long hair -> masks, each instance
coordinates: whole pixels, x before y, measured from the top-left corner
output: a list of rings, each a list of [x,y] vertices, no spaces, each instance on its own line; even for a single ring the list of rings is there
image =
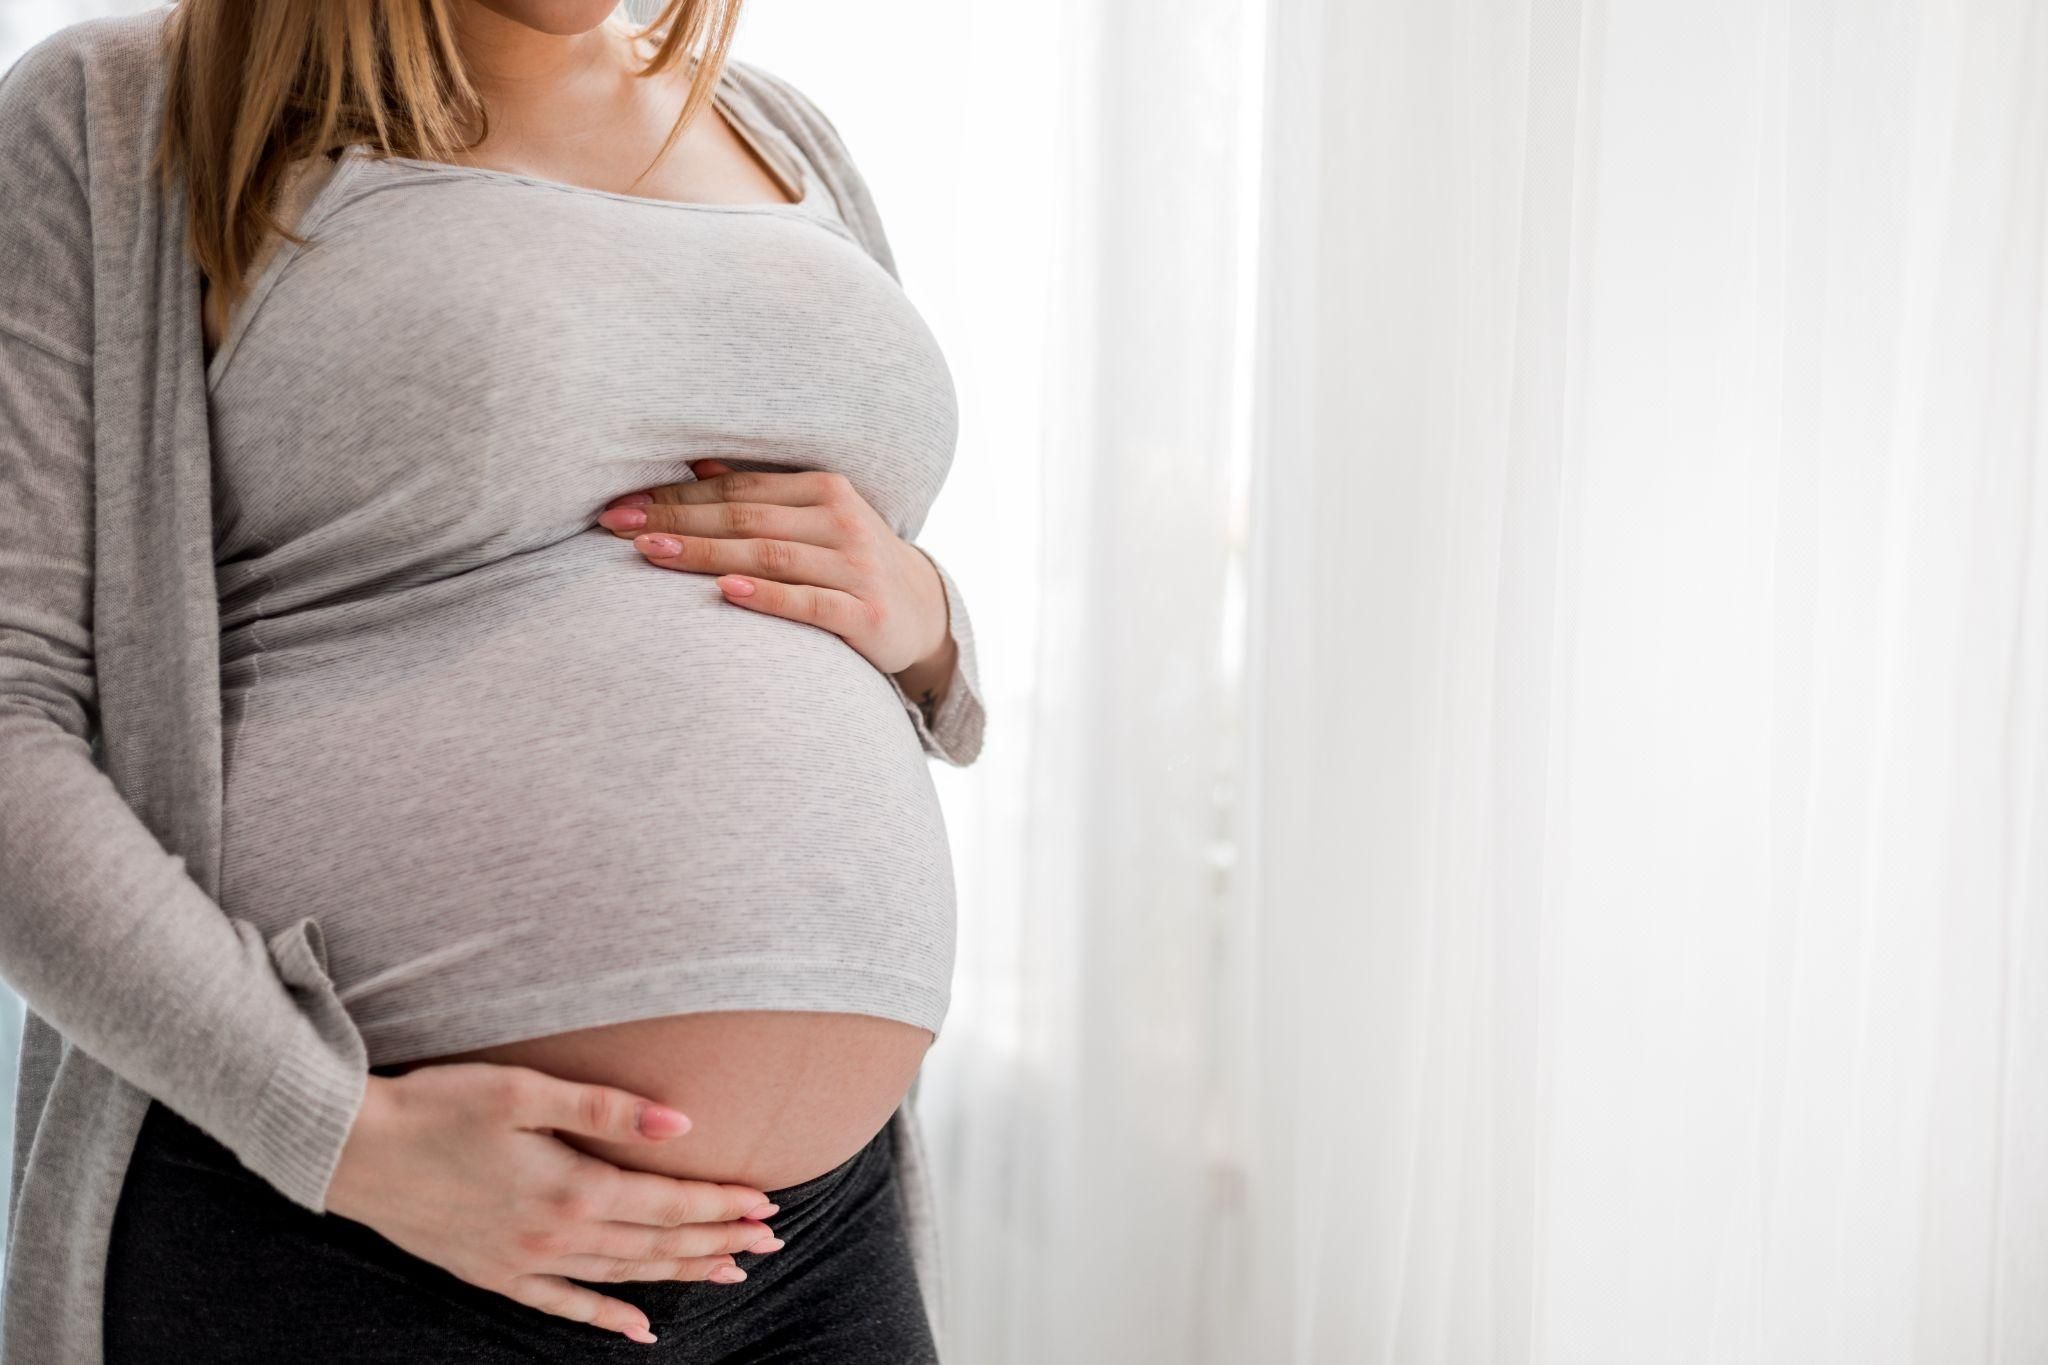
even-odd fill
[[[487,114],[457,50],[448,0],[179,0],[163,29],[168,97],[154,167],[167,191],[182,175],[188,195],[188,248],[209,285],[208,321],[224,322],[268,233],[305,244],[277,218],[278,196],[292,162],[364,142],[386,155],[449,161],[488,137]],[[713,91],[736,29],[740,0],[668,0],[634,38],[658,40],[654,54],[636,75],[649,78],[688,58],[694,65],[683,109],[653,161],[658,163]]]

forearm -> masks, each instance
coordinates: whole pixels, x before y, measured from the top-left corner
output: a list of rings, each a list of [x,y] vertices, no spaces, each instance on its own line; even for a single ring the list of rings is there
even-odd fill
[[[0,328],[0,733],[0,972],[38,1015],[83,1052],[228,1145],[244,1163],[302,1205],[317,1206],[360,1098],[365,1069],[361,1042],[327,979],[307,923],[265,933],[252,923],[231,919],[95,761],[90,742],[99,708],[94,602],[94,450],[90,378],[83,339],[29,342]],[[132,711],[114,719],[132,727],[171,722]]]
[[[318,1204],[360,1098],[366,1067],[359,1040],[296,925],[266,940],[254,924],[230,919],[148,829],[89,758],[85,743],[11,704],[0,714],[0,765],[9,777],[0,791],[0,971],[33,1010],[87,1054],[231,1147],[246,1165],[305,1206]]]

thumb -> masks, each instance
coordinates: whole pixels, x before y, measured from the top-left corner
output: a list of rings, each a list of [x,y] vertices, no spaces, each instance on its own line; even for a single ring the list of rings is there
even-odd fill
[[[643,1096],[615,1087],[569,1081],[535,1070],[531,1085],[524,1089],[520,1125],[525,1127],[546,1128],[610,1141],[665,1140],[688,1131],[692,1123],[683,1113]]]

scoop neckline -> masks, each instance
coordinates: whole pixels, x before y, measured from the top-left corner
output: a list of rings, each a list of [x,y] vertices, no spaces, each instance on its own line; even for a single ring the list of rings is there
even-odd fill
[[[782,150],[803,182],[804,196],[798,200],[719,203],[634,195],[492,168],[375,153],[363,142],[344,145],[323,182],[302,207],[296,227],[309,231],[318,225],[331,198],[346,181],[379,162],[431,173],[467,176],[480,180],[522,184],[567,193],[701,213],[732,213],[780,216],[811,224],[856,245],[861,244],[841,218],[825,181],[784,132],[767,124],[764,132],[746,127],[747,117],[734,112],[724,90],[731,76],[723,70],[712,94],[743,136],[764,136]],[[288,241],[270,254],[232,317],[228,331],[205,365],[205,385],[210,398],[219,386],[263,297],[296,253]]]
[[[777,130],[752,128],[749,119],[735,108],[726,88],[730,72],[722,70],[710,98],[745,141],[771,140],[794,167],[804,193],[796,201],[697,201],[637,195],[502,169],[374,152],[364,143],[351,144],[343,150],[345,158],[361,162],[393,164],[435,172],[445,172],[627,202],[696,211],[799,214],[816,218],[824,198],[821,180],[806,160]]]

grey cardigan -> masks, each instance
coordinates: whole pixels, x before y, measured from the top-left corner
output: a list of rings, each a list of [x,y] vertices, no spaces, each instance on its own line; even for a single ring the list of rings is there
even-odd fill
[[[74,24],[42,41],[0,79],[0,970],[28,1004],[18,1078],[1,1365],[99,1365],[107,1236],[142,1116],[152,1096],[197,1124],[298,1205],[324,1212],[324,1195],[367,1084],[366,1050],[328,975],[318,922],[309,915],[266,938],[217,904],[222,765],[211,467],[197,270],[186,251],[183,189],[162,193],[149,167],[163,105],[160,9]],[[792,85],[737,60],[733,75],[818,169],[848,225],[893,277],[896,269],[869,194],[831,123]],[[984,719],[969,619],[951,576],[941,568],[960,664],[946,700],[930,720],[901,696],[926,753],[962,766],[978,755]],[[913,1091],[890,1119],[920,1279],[937,1334],[944,1298],[929,1176]]]

